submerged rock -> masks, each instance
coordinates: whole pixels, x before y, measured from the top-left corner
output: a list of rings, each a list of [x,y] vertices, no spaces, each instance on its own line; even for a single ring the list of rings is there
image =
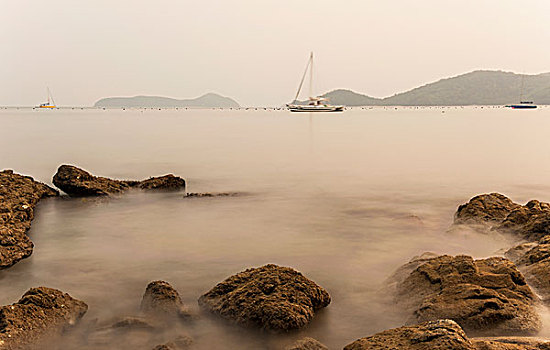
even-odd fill
[[[329,350],[326,346],[315,339],[310,337],[307,337],[300,339],[293,344],[287,347],[285,347],[285,350]]]
[[[54,176],[53,181],[54,185],[61,189],[70,196],[106,196],[123,192],[131,188],[137,188],[145,190],[178,190],[185,189],[185,180],[171,174],[159,177],[150,178],[142,181],[126,180],[115,180],[103,177],[95,176],[84,170],[71,165],[61,165]]]
[[[13,350],[26,348],[46,340],[50,341],[52,337],[56,336],[76,324],[87,311],[87,305],[83,302],[72,297],[58,290],[44,287],[39,287],[28,290],[16,304],[0,307],[0,344],[2,349]]]
[[[184,335],[183,336],[179,336],[175,339],[165,344],[157,345],[157,346],[152,349],[154,350],[182,350],[189,349],[191,346],[193,342],[192,338],[188,336]]]
[[[535,241],[547,235],[550,235],[550,204],[534,200],[529,201],[526,205],[522,205],[512,202],[509,198],[497,193],[476,196],[467,203],[460,206],[455,215],[454,225],[459,225],[466,224],[483,227],[495,231],[513,234],[530,241]]]
[[[437,320],[416,325],[397,328],[384,331],[371,336],[359,339],[350,344],[345,346],[344,350],[386,350],[390,349],[409,350],[476,350],[464,332],[457,323],[451,320]]]
[[[44,184],[35,181],[30,177],[16,174],[11,170],[5,170],[0,172],[0,269],[8,268],[23,259],[30,256],[33,250],[33,244],[27,235],[27,232],[30,228],[32,220],[34,216],[34,209],[40,199],[60,195],[57,191]]]
[[[324,289],[305,277],[299,272],[291,268],[270,264],[257,268],[251,268],[230,277],[217,285],[199,298],[199,305],[204,308],[224,318],[246,326],[254,326],[266,330],[278,332],[298,329],[307,325],[312,319],[316,311],[329,305],[331,301],[329,294]]]
[[[162,281],[154,281],[149,283],[143,296],[141,304],[141,309],[143,313],[149,316],[162,318],[169,317],[179,317],[185,319],[189,319],[193,317],[183,303],[179,294],[168,282]]]
[[[498,257],[476,260],[468,256],[451,256],[444,255],[429,260],[412,271],[407,278],[397,284],[396,303],[410,313],[409,323],[414,323],[440,319],[451,319],[457,322],[465,331],[473,334],[508,335],[522,335],[533,334],[541,330],[541,321],[535,309],[538,300],[520,272],[510,260]]]

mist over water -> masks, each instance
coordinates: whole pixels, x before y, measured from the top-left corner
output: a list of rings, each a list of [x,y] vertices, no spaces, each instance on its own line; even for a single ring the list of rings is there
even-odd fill
[[[310,326],[301,332],[275,336],[237,327],[205,314],[191,326],[179,325],[147,343],[143,337],[133,338],[145,350],[183,332],[195,338],[195,349],[278,349],[302,335],[313,336],[331,348],[339,348],[360,337],[403,324],[405,317],[382,302],[377,292],[383,282],[397,267],[425,251],[486,257],[514,243],[509,237],[481,235],[469,232],[446,233],[457,207],[477,194],[498,191],[521,203],[533,198],[550,202],[550,138],[550,109],[519,111],[493,107],[403,108],[351,109],[342,114],[311,115],[269,110],[51,110],[14,109],[0,110],[0,168],[10,168],[51,185],[51,178],[60,164],[74,164],[98,175],[122,179],[140,179],[172,172],[187,179],[189,192],[241,192],[242,196],[213,198],[184,198],[182,193],[130,193],[110,199],[48,199],[39,203],[29,235],[35,244],[33,256],[0,273],[0,305],[15,303],[28,288],[43,285],[59,289],[89,304],[89,310],[80,327],[55,348],[84,347],[81,338],[95,318],[100,323],[118,316],[137,315],[145,287],[151,280],[166,279],[181,293],[184,302],[198,313],[197,298],[226,277],[245,269],[270,263],[293,267],[329,291],[333,303],[317,314]],[[87,344],[88,348],[134,349],[138,345],[123,341],[102,346]]]

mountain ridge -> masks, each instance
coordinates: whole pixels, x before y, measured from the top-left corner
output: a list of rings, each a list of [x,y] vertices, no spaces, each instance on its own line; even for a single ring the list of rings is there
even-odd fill
[[[498,70],[477,70],[451,77],[445,78],[402,92],[383,98],[378,98],[359,93],[346,89],[338,89],[330,91],[322,95],[330,100],[331,104],[351,106],[375,106],[402,105],[406,106],[441,105],[500,105],[520,102],[522,79],[524,86],[522,100],[530,100],[539,104],[550,104],[550,72],[533,75],[519,74]]]

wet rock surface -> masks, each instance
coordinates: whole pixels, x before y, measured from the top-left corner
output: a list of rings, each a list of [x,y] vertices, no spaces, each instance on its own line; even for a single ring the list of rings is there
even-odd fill
[[[507,251],[505,255],[513,258],[516,264],[525,276],[530,286],[534,288],[537,293],[546,304],[550,303],[550,236],[546,236],[537,242],[522,244]]]
[[[359,339],[350,344],[345,346],[344,350],[386,350],[390,349],[409,350],[474,350],[475,348],[459,325],[453,321],[449,320],[436,320],[412,326],[396,328],[384,331],[371,336]]]
[[[193,340],[189,336],[184,335],[180,336],[179,336],[173,340],[168,342],[165,344],[157,345],[157,346],[152,349],[154,350],[183,350],[191,348],[192,343],[193,345]]]
[[[328,350],[328,349],[325,345],[313,338],[307,337],[306,337],[296,341],[296,342],[289,346],[285,347],[285,350]]]
[[[148,316],[158,318],[171,318],[176,317],[184,319],[190,319],[194,317],[183,303],[179,294],[176,289],[171,286],[167,281],[154,281],[149,283],[143,296],[141,304],[141,311]]]
[[[479,335],[525,335],[537,333],[541,327],[540,318],[536,311],[537,298],[527,284],[523,276],[510,260],[498,257],[476,260],[468,256],[449,256],[445,255],[429,260],[412,271],[407,278],[398,283],[395,302],[410,313],[410,324],[439,319],[453,319],[468,333]]]
[[[282,332],[302,328],[311,321],[316,311],[329,305],[331,300],[328,292],[314,282],[306,278],[299,272],[291,268],[271,264],[256,268],[251,268],[230,277],[217,285],[199,298],[199,305],[205,309],[222,317],[241,325],[258,327],[267,331]]]
[[[84,170],[71,165],[61,165],[54,176],[53,181],[54,185],[61,189],[70,196],[78,197],[89,196],[106,196],[121,193],[132,188],[136,188],[144,190],[162,190],[175,191],[185,189],[185,180],[170,174],[159,177],[153,177],[142,181],[128,180],[117,180],[95,176]]]
[[[535,241],[540,239],[546,235],[550,235],[550,204],[534,200],[529,201],[526,205],[521,205],[513,202],[505,196],[497,193],[478,195],[473,198],[467,203],[460,206],[455,215],[454,225],[459,225],[466,224],[481,227],[495,231],[512,234],[529,241]]]
[[[8,268],[23,259],[30,256],[33,250],[33,244],[27,235],[27,232],[30,228],[32,219],[34,218],[34,208],[42,198],[58,196],[59,192],[46,185],[33,180],[33,178],[17,174],[10,170],[5,170],[0,172],[0,269]]]
[[[8,350],[19,349],[24,349],[56,336],[73,326],[81,319],[86,312],[88,307],[85,303],[70,296],[58,290],[44,287],[39,287],[28,290],[17,303],[1,307],[0,312],[0,348]]]
[[[470,339],[474,345],[479,350],[550,350],[550,343],[548,339],[532,337],[490,337],[488,338],[474,338]]]

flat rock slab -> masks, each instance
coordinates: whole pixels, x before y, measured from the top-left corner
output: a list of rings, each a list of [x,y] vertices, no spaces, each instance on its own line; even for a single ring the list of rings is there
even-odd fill
[[[529,201],[526,205],[522,205],[515,203],[505,196],[497,193],[477,195],[467,203],[460,206],[455,215],[454,225],[460,225],[467,224],[490,230],[512,234],[529,241],[536,241],[547,235],[550,235],[550,204],[534,200]]]
[[[476,260],[468,256],[451,256],[444,255],[429,260],[412,271],[407,278],[397,283],[396,303],[410,314],[409,324],[440,319],[453,319],[468,333],[478,335],[533,335],[541,329],[541,321],[536,309],[538,300],[528,285],[522,274],[510,260],[498,257]]]
[[[270,264],[257,268],[251,268],[228,278],[200,297],[198,302],[200,306],[224,318],[242,325],[258,327],[267,331],[281,332],[299,329],[307,325],[312,319],[316,311],[329,305],[331,299],[327,291],[302,275],[301,273],[291,268]]]
[[[474,350],[476,349],[459,325],[455,322],[450,320],[437,320],[416,325],[397,328],[384,331],[371,336],[359,339],[350,344],[345,346],[344,350],[387,350],[391,349],[406,350]]]
[[[28,290],[17,303],[0,307],[0,348],[8,350],[24,349],[61,334],[62,332],[75,325],[83,316],[86,312],[88,307],[85,303],[70,296],[58,290],[44,287],[39,287]]]
[[[33,244],[27,235],[27,232],[30,228],[32,220],[34,216],[34,209],[41,198],[58,196],[59,192],[46,185],[35,181],[30,177],[17,174],[10,170],[5,170],[0,172],[0,269],[8,268],[23,259],[30,256],[33,250]]]
[[[142,181],[130,180],[117,180],[95,176],[84,170],[71,165],[61,165],[52,179],[54,184],[70,196],[78,197],[89,196],[107,196],[121,193],[130,189],[135,188],[145,190],[155,190],[176,191],[185,189],[186,184],[184,179],[170,174],[159,177],[153,177]]]

